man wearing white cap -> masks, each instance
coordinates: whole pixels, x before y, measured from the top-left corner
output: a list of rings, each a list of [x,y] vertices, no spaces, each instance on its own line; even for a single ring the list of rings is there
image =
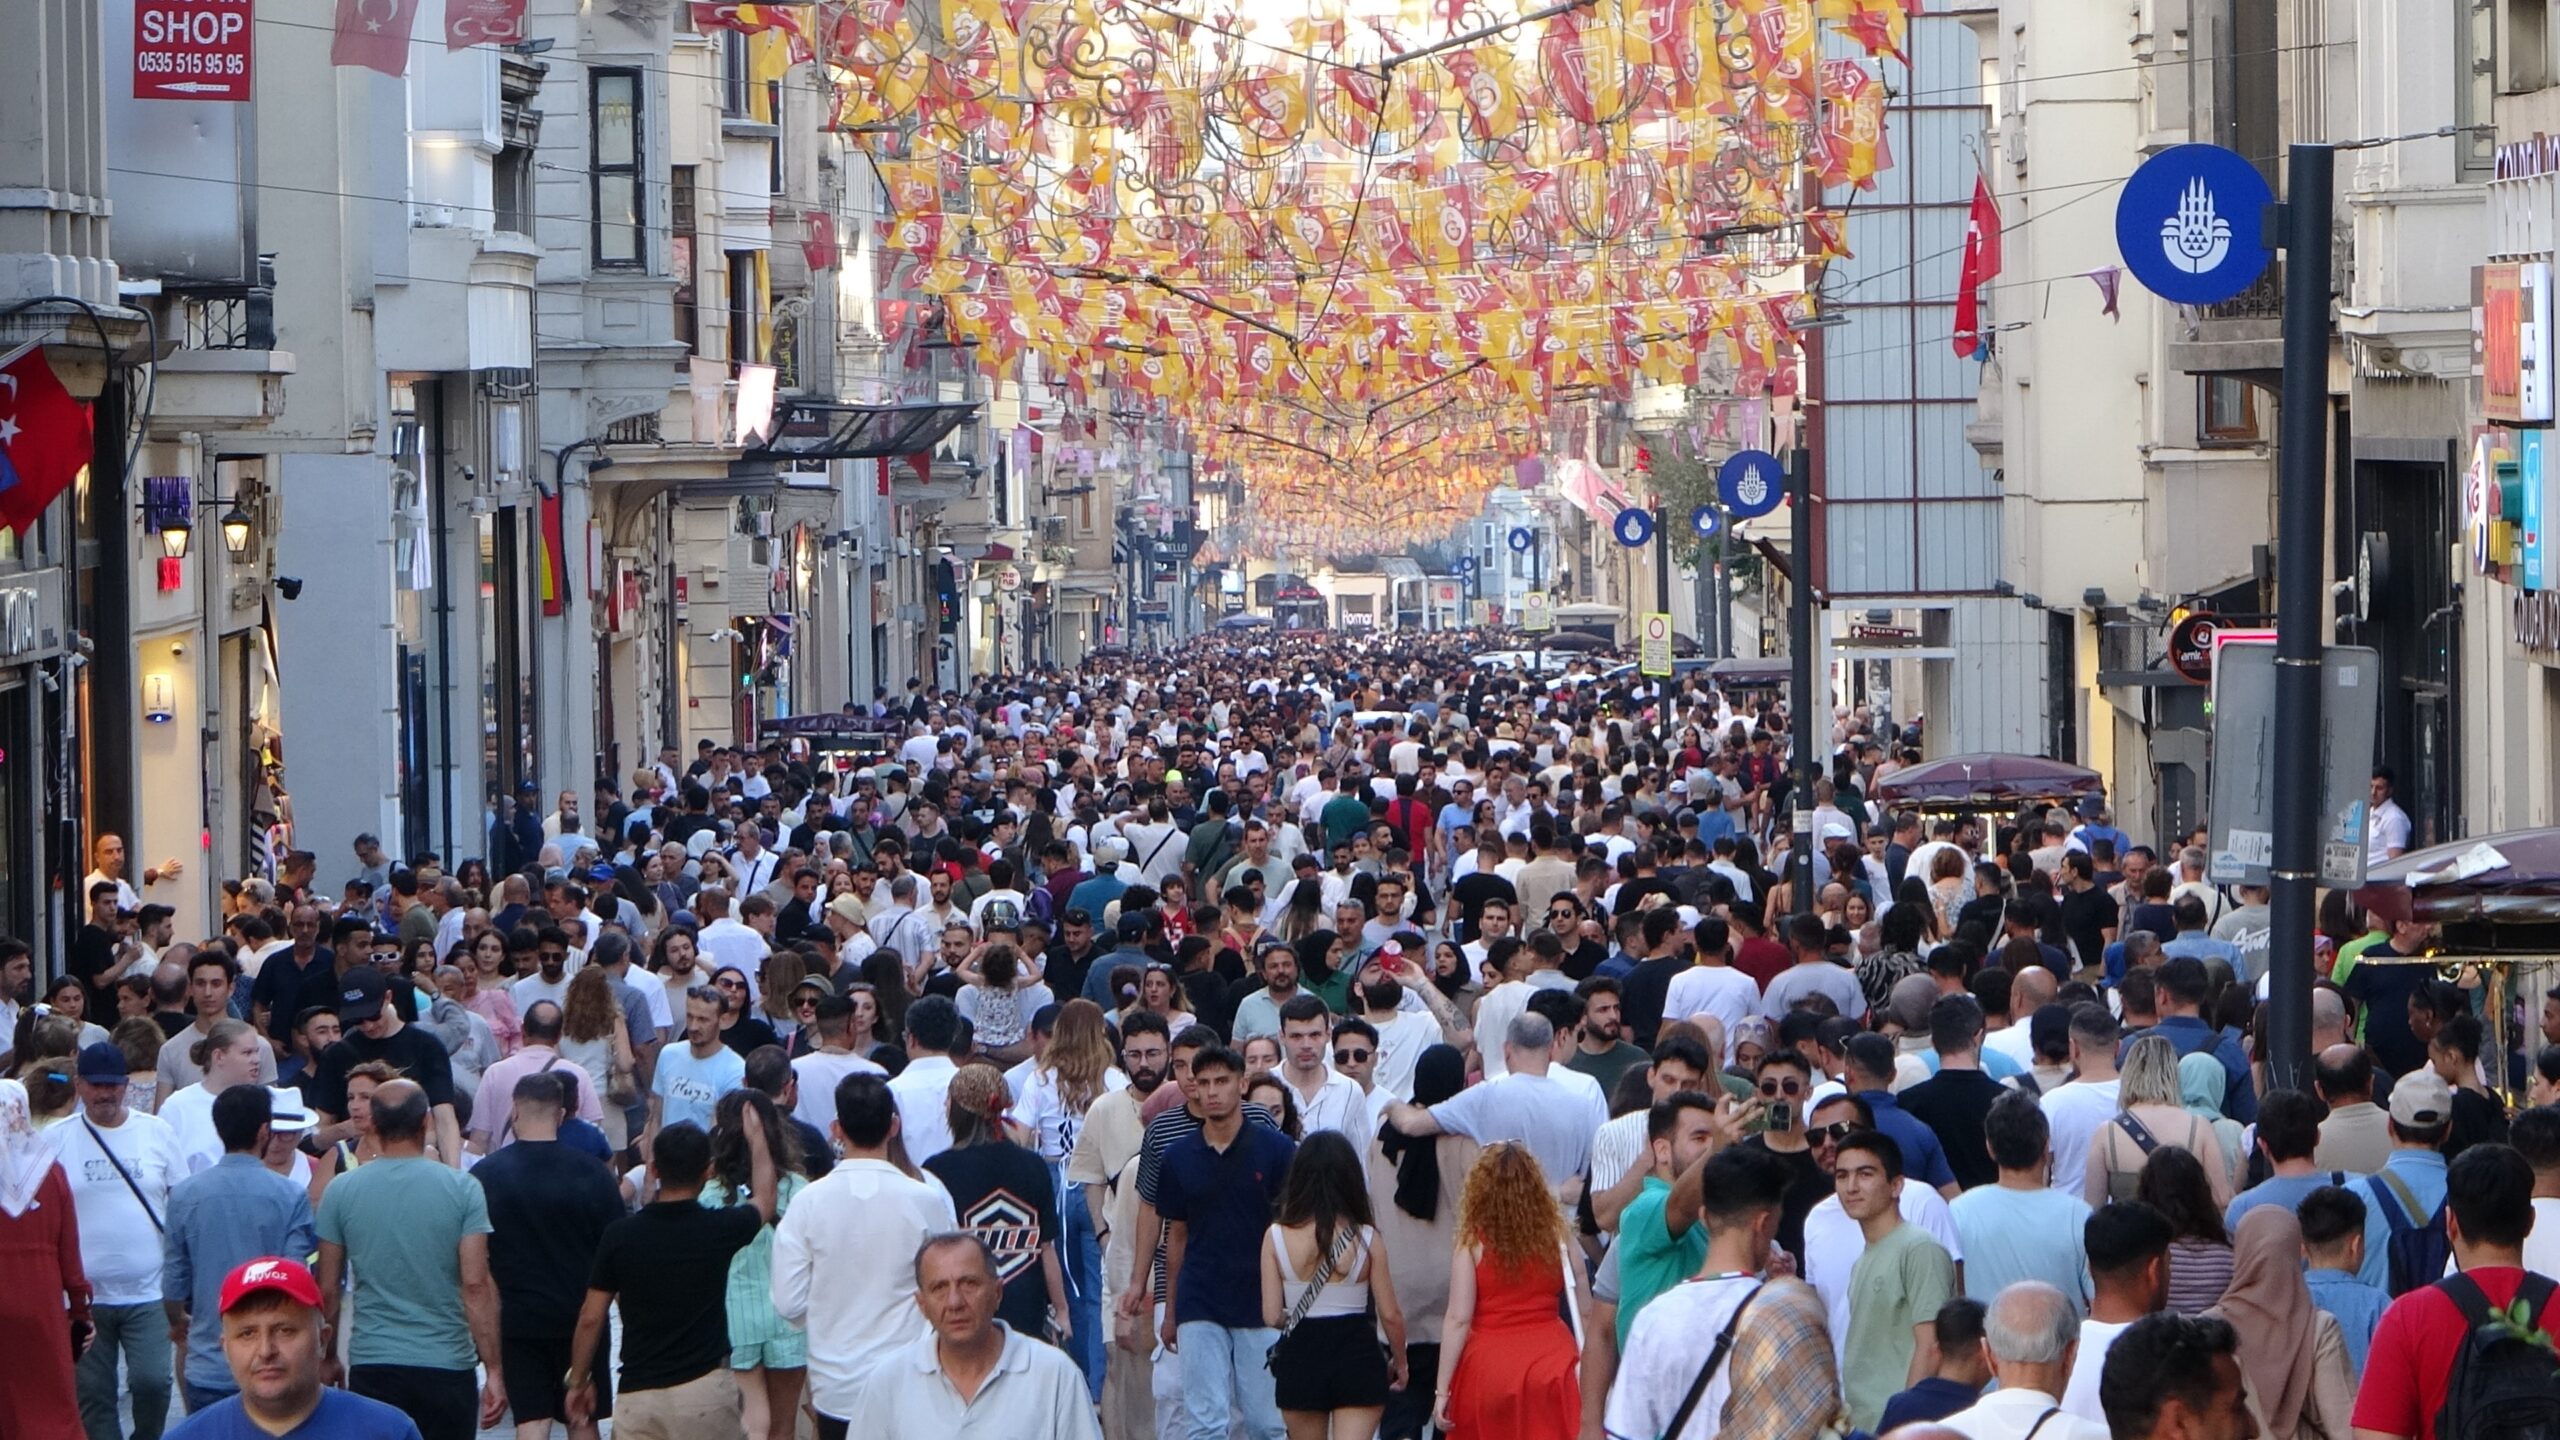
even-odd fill
[[[305,1187],[268,1168],[265,1158],[280,1109],[309,1123],[298,1092],[237,1085],[215,1099],[212,1118],[224,1155],[215,1165],[178,1183],[169,1193],[160,1289],[169,1318],[171,1342],[185,1346],[181,1386],[188,1413],[196,1413],[240,1390],[223,1350],[220,1294],[233,1270],[262,1256],[311,1254],[318,1242]]]

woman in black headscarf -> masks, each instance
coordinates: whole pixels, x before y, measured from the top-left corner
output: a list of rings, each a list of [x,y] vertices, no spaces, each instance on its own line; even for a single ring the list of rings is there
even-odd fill
[[[1435,1375],[1449,1280],[1448,1256],[1454,1251],[1459,1193],[1481,1147],[1461,1136],[1407,1137],[1384,1125],[1369,1147],[1368,1170],[1378,1243],[1387,1252],[1397,1300],[1407,1319],[1407,1365],[1434,1367],[1407,1373]],[[1416,1060],[1411,1102],[1427,1107],[1453,1098],[1465,1085],[1465,1060],[1460,1050],[1444,1044],[1427,1047]],[[1391,1392],[1381,1434],[1418,1434],[1428,1423],[1433,1398],[1425,1384]]]

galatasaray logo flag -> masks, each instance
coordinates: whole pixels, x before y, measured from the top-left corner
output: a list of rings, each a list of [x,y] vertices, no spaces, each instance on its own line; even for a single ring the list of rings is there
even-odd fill
[[[73,398],[60,382],[40,347],[29,345],[0,363],[0,525],[22,533],[67,489],[92,456],[92,423],[89,407]]]

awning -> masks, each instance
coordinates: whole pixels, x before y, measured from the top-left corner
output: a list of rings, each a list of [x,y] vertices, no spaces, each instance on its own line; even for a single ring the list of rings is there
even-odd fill
[[[930,450],[979,411],[979,402],[866,405],[790,399],[777,403],[775,433],[764,444],[748,451],[748,455],[805,459],[872,459],[910,455]]]

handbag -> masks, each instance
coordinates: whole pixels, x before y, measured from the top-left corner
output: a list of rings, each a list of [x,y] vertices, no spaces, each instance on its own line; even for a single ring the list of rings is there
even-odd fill
[[[617,1018],[614,1053],[610,1062],[604,1099],[610,1104],[626,1108],[638,1103],[640,1097],[636,1077],[636,1068],[628,1046],[627,1027]]]
[[[1306,1317],[1348,1252],[1350,1244],[1357,1239],[1357,1228],[1347,1226],[1337,1231],[1333,1244],[1317,1270],[1285,1317],[1278,1334],[1265,1353],[1265,1370],[1276,1370],[1277,1358],[1288,1337]],[[1275,1229],[1273,1233],[1274,1243],[1285,1246],[1285,1241]]]

